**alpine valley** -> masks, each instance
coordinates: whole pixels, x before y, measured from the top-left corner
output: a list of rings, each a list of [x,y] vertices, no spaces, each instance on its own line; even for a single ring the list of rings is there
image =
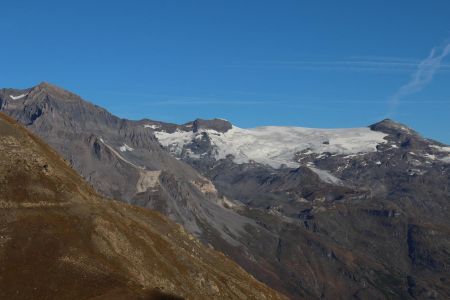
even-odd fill
[[[197,254],[213,261],[213,257],[219,254],[207,246],[223,253],[260,281],[293,299],[450,299],[450,146],[425,138],[406,126],[387,119],[367,127],[347,129],[320,129],[269,126],[250,129],[240,128],[223,119],[197,120],[180,125],[145,119],[137,121],[122,119],[68,91],[47,83],[26,89],[0,89],[0,111],[23,125],[50,145],[101,195],[161,213],[177,223],[202,242]],[[122,204],[102,202],[107,218],[102,216],[101,208],[94,202],[77,201],[75,212],[80,213],[94,206],[99,215],[95,226],[102,229],[116,218],[121,222],[136,222],[136,232],[130,226],[124,234],[144,234],[147,226],[175,235],[172,222],[145,210]],[[239,280],[246,278],[260,288],[259,298],[281,297],[253,279],[227,259],[223,258],[225,266],[217,264],[218,272],[226,268]],[[143,272],[132,282],[137,286],[146,281],[145,272],[132,263],[127,270]],[[89,255],[75,260],[69,254],[65,260],[83,267]],[[174,288],[170,292],[189,296],[188,291]],[[215,297],[222,292],[220,284],[211,279],[217,289]],[[137,264],[134,252],[129,249],[132,256],[126,259]],[[168,226],[154,225],[156,217]],[[235,287],[239,292],[247,294],[243,287]],[[0,238],[0,255],[4,243]],[[187,239],[186,246],[194,241]]]

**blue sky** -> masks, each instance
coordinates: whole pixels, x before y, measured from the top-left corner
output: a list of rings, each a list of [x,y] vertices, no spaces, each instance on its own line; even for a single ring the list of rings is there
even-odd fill
[[[147,118],[180,123],[197,118],[224,117],[242,128],[263,125],[291,125],[311,127],[342,127],[365,126],[387,117],[406,123],[426,136],[450,143],[450,59],[445,48],[450,42],[450,0],[418,1],[275,1],[225,0],[191,1],[187,0],[135,1],[36,1],[6,0],[1,3],[0,34],[2,41],[0,49],[0,86],[24,88],[46,81],[62,86],[122,117],[134,119]]]

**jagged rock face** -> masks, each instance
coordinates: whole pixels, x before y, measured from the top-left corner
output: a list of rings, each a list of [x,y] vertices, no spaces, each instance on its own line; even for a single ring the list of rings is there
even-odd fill
[[[118,197],[128,202],[162,211],[210,244],[224,252],[259,279],[297,299],[378,299],[449,298],[447,270],[450,258],[447,251],[449,244],[449,179],[450,147],[425,139],[407,127],[386,119],[368,128],[325,130],[285,127],[264,127],[250,130],[238,128],[223,120],[198,120],[181,125],[145,120],[133,122],[108,116],[101,123],[82,128],[92,146],[87,147],[90,155],[84,155],[74,140],[67,145],[67,136],[76,136],[74,128],[54,142],[41,123],[50,118],[45,110],[28,126],[45,138],[72,163],[98,189],[107,193],[117,193]],[[18,97],[30,91],[3,90],[0,94],[1,109],[28,124],[28,107],[42,107],[30,104],[27,96],[14,100],[7,95]],[[69,115],[61,118],[67,122],[78,117]],[[155,172],[159,172],[157,183],[153,180]],[[130,131],[137,134],[123,134]]]
[[[226,120],[218,119],[208,120],[198,119],[191,123],[185,124],[187,126],[192,125],[192,128],[193,132],[197,132],[203,129],[209,129],[224,133],[231,129],[232,128],[232,124]]]
[[[450,146],[422,138],[419,134],[405,126],[390,120],[384,120],[365,129],[336,131],[271,127],[247,130],[249,137],[242,136],[239,129],[231,129],[240,134],[223,133],[208,129],[193,132],[181,127],[172,132],[156,131],[155,135],[170,152],[193,166],[214,183],[219,193],[232,200],[237,210],[242,214],[253,218],[279,238],[276,252],[269,254],[275,256],[278,275],[285,280],[283,285],[291,294],[298,295],[305,291],[306,297],[339,298],[447,298],[450,292],[446,285],[449,277],[445,270],[450,260],[450,256],[446,250],[450,242],[449,234],[450,182]],[[272,147],[250,145],[255,135]],[[420,252],[420,263],[417,262],[416,251]],[[230,155],[222,155],[223,151],[229,151]],[[271,137],[271,132],[280,135]]]
[[[202,231],[199,223],[205,221],[196,214],[213,215],[211,211],[203,211],[202,202],[213,204],[211,209],[220,211],[220,208],[195,186],[192,182],[201,181],[208,181],[189,166],[176,160],[163,149],[154,136],[151,129],[137,122],[120,119],[100,108],[85,101],[73,94],[46,83],[43,83],[34,88],[22,91],[4,90],[1,96],[1,110],[12,116],[42,137],[68,160],[74,168],[102,194],[131,203],[138,203],[142,206],[151,208],[164,207],[164,213],[192,230],[198,237],[202,237]],[[18,93],[25,96],[19,99],[14,99],[10,96]],[[152,184],[148,184],[150,173],[159,175],[151,180]],[[221,224],[213,224],[226,236]],[[246,223],[243,217],[240,223]]]
[[[0,299],[214,299],[283,299],[283,297],[259,282],[222,254],[204,246],[178,225],[158,213],[102,198],[52,150],[39,139],[32,135],[10,118],[0,112],[0,226]]]

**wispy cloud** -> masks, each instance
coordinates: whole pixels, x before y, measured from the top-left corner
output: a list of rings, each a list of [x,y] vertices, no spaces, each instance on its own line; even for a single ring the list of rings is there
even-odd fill
[[[442,68],[448,66],[443,64],[443,61],[446,56],[450,54],[450,44],[448,44],[440,51],[436,48],[432,49],[429,56],[418,64],[417,68],[414,73],[413,73],[409,82],[399,88],[397,92],[389,99],[389,109],[388,116],[392,116],[395,112],[397,108],[400,104],[403,98],[418,92],[425,88],[432,80],[436,72]]]
[[[354,57],[327,59],[308,58],[301,60],[285,60],[259,61],[244,65],[240,64],[232,65],[228,67],[247,68],[276,68],[321,71],[346,71],[369,72],[412,72],[420,65],[421,61],[420,59],[386,57],[360,56],[362,57],[352,56]],[[450,64],[442,64],[439,71],[450,71]]]

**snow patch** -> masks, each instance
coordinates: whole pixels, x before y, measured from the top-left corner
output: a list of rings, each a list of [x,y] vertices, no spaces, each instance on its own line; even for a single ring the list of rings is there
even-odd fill
[[[436,149],[441,152],[450,152],[450,147],[448,146],[444,147],[435,145],[432,145],[430,146]]]
[[[184,146],[207,133],[214,149],[216,159],[222,159],[230,155],[234,156],[234,163],[245,163],[253,161],[277,168],[284,164],[291,167],[299,167],[299,163],[293,161],[295,154],[299,152],[308,150],[319,155],[325,152],[347,155],[377,151],[376,146],[386,142],[384,133],[373,131],[368,128],[338,129],[319,129],[295,127],[288,127],[268,126],[249,129],[243,129],[234,126],[224,134],[210,129],[203,129],[196,132],[178,130],[172,133],[162,132],[154,132],[159,142],[177,156],[181,154]]]
[[[186,149],[185,154],[191,158],[198,159],[200,159],[201,155],[202,154],[196,154],[191,151],[191,149]]]
[[[126,159],[117,152],[114,148],[110,146],[105,142],[102,140],[104,139],[100,139],[101,142],[113,153],[121,160],[130,165],[136,168],[141,169],[145,169],[144,167],[140,166],[137,165],[133,163]]]
[[[435,160],[438,158],[433,154],[426,153],[424,156],[429,159],[434,160]]]
[[[13,100],[18,100],[23,98],[27,96],[29,94],[23,94],[16,96],[10,95],[9,97]]]
[[[131,147],[126,144],[122,144],[124,145],[119,148],[121,152],[132,151],[135,149]]]
[[[328,171],[316,168],[317,167],[308,166],[308,168],[318,175],[321,180],[327,183],[335,184],[339,185],[342,184],[342,181],[338,178],[333,175],[329,172]]]
[[[357,154],[352,154],[344,156],[343,157],[344,159],[348,159],[360,156],[366,154],[364,153],[359,153]]]
[[[144,128],[148,128],[155,129],[162,127],[159,125],[153,124],[149,125],[151,124],[146,124],[145,123]]]
[[[169,133],[162,131],[155,132],[155,135],[160,143],[164,146],[169,148],[171,152],[177,156],[181,155],[182,149],[183,151],[183,146],[191,142],[194,137],[195,139],[194,133],[189,131],[182,131],[178,129],[175,132]]]

